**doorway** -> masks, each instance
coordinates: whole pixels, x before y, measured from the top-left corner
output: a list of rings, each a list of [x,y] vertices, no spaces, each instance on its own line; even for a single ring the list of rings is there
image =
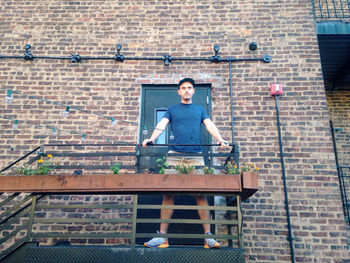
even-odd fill
[[[180,97],[177,93],[177,84],[159,85],[142,85],[141,117],[139,138],[141,143],[145,139],[150,137],[156,124],[161,120],[166,111],[169,106],[180,103]],[[150,146],[142,150],[140,160],[141,172],[147,171],[153,173],[157,173],[156,166],[156,160],[166,155],[168,148],[167,146],[160,146],[154,147]],[[192,100],[193,104],[201,105],[205,109],[209,116],[211,116],[211,84],[196,84],[195,89],[195,93]],[[168,233],[185,233],[202,234],[203,230],[202,225],[198,224],[169,224]],[[174,210],[173,219],[199,219],[197,211],[193,210]],[[138,204],[161,204],[162,200],[162,195],[139,195]],[[159,223],[139,223],[137,226],[137,233],[155,233],[159,228]],[[203,245],[203,239],[170,239],[170,244],[177,245]],[[160,219],[160,210],[145,210],[138,210],[138,218],[151,218]],[[167,128],[156,140],[155,144],[167,144],[171,143],[171,135],[170,124]],[[184,205],[196,205],[194,196],[176,196],[174,200],[175,205],[179,204]],[[211,144],[211,137],[202,124],[201,133],[201,144]],[[149,238],[138,238],[137,243],[141,244],[149,240]],[[209,147],[202,146],[203,153],[208,153]],[[213,204],[213,196],[208,199],[209,206]],[[156,155],[158,156],[144,156],[148,154]],[[205,158],[205,163],[208,164],[207,158]]]

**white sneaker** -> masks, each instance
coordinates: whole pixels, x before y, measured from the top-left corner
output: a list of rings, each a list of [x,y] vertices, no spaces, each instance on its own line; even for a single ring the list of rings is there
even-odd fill
[[[144,243],[144,246],[154,248],[165,248],[169,247],[168,241],[164,240],[166,239],[161,237],[155,237],[157,238],[153,238],[147,242]],[[157,233],[157,234],[161,234],[158,230]]]
[[[207,238],[206,240],[205,238],[204,247],[205,248],[209,248],[207,249],[216,248],[221,248],[221,247],[220,243],[215,240],[216,239],[211,238]],[[207,232],[206,235],[212,235],[212,233],[211,232]]]

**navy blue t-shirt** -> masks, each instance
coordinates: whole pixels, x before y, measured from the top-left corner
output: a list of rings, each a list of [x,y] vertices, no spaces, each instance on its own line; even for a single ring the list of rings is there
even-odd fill
[[[205,119],[208,119],[209,117],[203,107],[198,105],[190,104],[182,104],[173,105],[169,107],[167,111],[163,117],[169,119],[171,125],[171,129],[174,139],[169,143],[174,144],[201,144],[201,140],[200,135],[201,125]],[[200,146],[169,146],[169,149],[178,152],[199,152],[202,150]]]

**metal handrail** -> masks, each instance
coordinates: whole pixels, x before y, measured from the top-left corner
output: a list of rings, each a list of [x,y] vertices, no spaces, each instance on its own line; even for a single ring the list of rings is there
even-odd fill
[[[18,233],[25,230],[29,233],[31,231],[32,225],[30,221],[28,221],[18,225],[17,220],[21,221],[20,220],[24,215],[30,214],[33,203],[28,204],[28,201],[33,200],[34,195],[29,195],[23,199],[19,201],[11,207],[6,210],[2,215],[1,213],[1,218],[6,217],[0,223],[0,231],[4,231],[8,226],[9,233],[4,237],[0,239],[0,244],[4,243],[8,240],[15,237]],[[0,260],[19,247],[23,244],[29,240],[27,235],[20,239],[15,241],[12,245],[0,252]],[[5,199],[3,203],[5,206],[9,201],[13,201],[13,196],[18,197],[16,193],[11,196]],[[11,227],[17,224],[17,227]]]
[[[39,147],[37,147],[33,150],[23,156],[17,160],[1,170],[0,172],[3,172],[7,170],[24,159],[32,154],[36,152],[40,149],[40,145]]]
[[[123,143],[105,144],[44,144],[37,147],[33,150],[21,157],[4,168],[0,172],[4,172],[22,161],[26,158],[36,154],[28,163],[32,163],[33,161],[38,159],[42,156],[46,156],[51,154],[57,157],[90,157],[113,156],[134,156],[138,159],[142,157],[160,157],[164,154],[160,154],[142,151],[142,145],[122,142]],[[129,152],[115,152],[111,151],[85,152],[80,153],[72,152],[61,152],[51,151],[44,152],[44,149],[48,147],[91,147],[89,146],[112,147],[135,147],[135,151]],[[239,154],[237,145],[233,144],[228,145],[233,147],[230,153],[212,153],[211,151],[208,153],[183,153],[179,154],[173,153],[166,154],[169,156],[192,156],[215,157],[227,157],[226,161],[232,158],[236,160]],[[95,166],[77,165],[57,165],[55,169],[109,169],[110,166],[99,165]],[[158,147],[181,146],[196,146],[215,147],[219,147],[221,144],[152,144],[147,147]],[[124,169],[133,169],[139,170],[144,167],[140,167],[140,163],[136,159],[135,165],[128,165],[121,167]],[[212,167],[219,169],[225,168],[221,165],[209,165]]]
[[[313,9],[314,17],[315,19],[328,20],[340,20],[348,18],[350,18],[350,1],[348,0],[312,0]]]
[[[340,173],[341,187],[342,198],[343,203],[344,215],[348,223],[349,227],[350,227],[350,181],[349,177],[350,179],[350,166],[339,166],[338,168]],[[346,169],[348,172],[347,174],[345,171]]]

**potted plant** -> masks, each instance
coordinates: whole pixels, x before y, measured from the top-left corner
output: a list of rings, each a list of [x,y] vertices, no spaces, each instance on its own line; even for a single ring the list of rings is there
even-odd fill
[[[237,165],[233,160],[232,162],[228,162],[225,166],[225,170],[227,174],[234,174],[239,175],[241,176],[242,184],[242,188],[245,189],[254,189],[254,190],[258,189],[258,176],[259,168],[255,165],[254,164],[242,163],[241,165]]]
[[[232,174],[239,175],[241,173],[239,169],[237,164],[233,161],[231,162],[229,162],[225,164],[225,170],[227,174]]]
[[[114,163],[110,168],[110,169],[113,173],[114,174],[119,174],[120,168],[121,168],[119,163]]]
[[[215,169],[213,168],[209,168],[208,166],[204,166],[202,169],[205,175],[206,174],[214,174]]]
[[[32,175],[45,175],[52,174],[52,171],[56,168],[57,164],[57,161],[55,164],[52,160],[52,155],[48,154],[45,159],[42,155],[40,158],[37,162],[37,165],[30,165],[28,164],[22,165],[15,169],[15,171],[17,174],[29,176]]]
[[[156,161],[156,163],[157,169],[159,174],[165,174],[165,170],[169,167],[168,163],[166,162],[166,158],[164,155],[162,158],[158,158]]]
[[[194,166],[189,165],[184,162],[184,158],[183,158],[180,163],[175,166],[175,171],[176,169],[179,173],[180,174],[189,174],[194,170]]]

